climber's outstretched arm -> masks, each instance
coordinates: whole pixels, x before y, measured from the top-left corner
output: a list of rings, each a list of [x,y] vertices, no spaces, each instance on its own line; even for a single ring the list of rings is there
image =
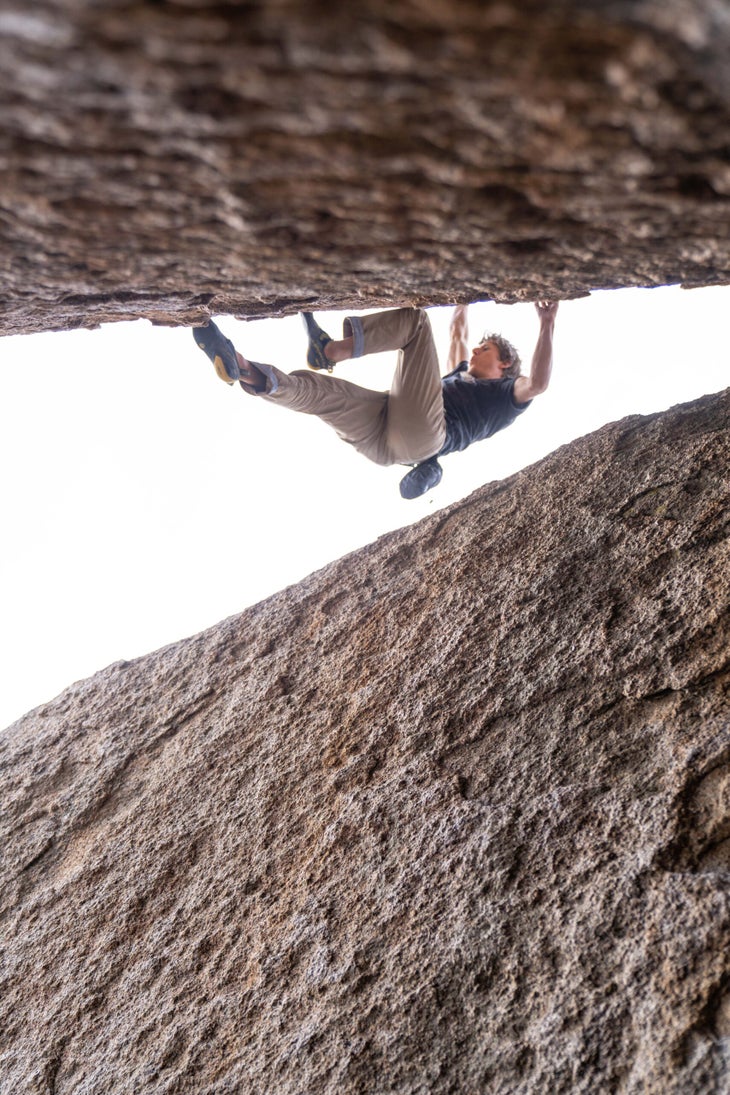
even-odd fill
[[[556,314],[558,309],[558,302],[541,301],[535,304],[540,323],[540,330],[533,357],[529,377],[520,376],[516,379],[514,387],[514,399],[517,404],[525,403],[546,390],[550,380],[553,356],[553,334]]]
[[[450,329],[451,340],[447,365],[449,372],[453,371],[461,361],[469,361],[468,336],[468,305],[457,305],[454,310],[451,320]]]

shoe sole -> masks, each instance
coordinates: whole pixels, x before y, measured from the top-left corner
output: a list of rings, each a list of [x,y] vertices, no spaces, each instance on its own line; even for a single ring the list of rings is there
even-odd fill
[[[214,368],[219,378],[230,385],[233,385],[236,381],[230,377],[225,363],[220,356],[216,355],[213,361]]]

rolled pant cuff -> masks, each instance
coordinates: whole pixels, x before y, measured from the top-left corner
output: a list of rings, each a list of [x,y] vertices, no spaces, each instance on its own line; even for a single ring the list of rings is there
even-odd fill
[[[353,338],[353,350],[352,357],[357,358],[363,356],[365,351],[364,335],[361,321],[359,317],[346,317],[343,324],[346,333],[349,328]]]
[[[266,379],[266,388],[262,391],[257,391],[251,388],[242,381],[242,385],[247,394],[256,395],[272,395],[279,389],[279,380],[276,374],[276,370],[270,365],[258,362],[250,361],[250,364],[254,366]]]

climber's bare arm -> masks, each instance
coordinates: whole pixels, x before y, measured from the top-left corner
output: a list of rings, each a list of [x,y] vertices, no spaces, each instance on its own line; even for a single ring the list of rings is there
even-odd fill
[[[547,390],[551,375],[553,355],[553,334],[556,314],[558,309],[558,302],[541,301],[535,304],[540,323],[540,330],[532,360],[529,377],[521,376],[516,379],[514,387],[514,399],[517,404],[525,403]]]
[[[468,305],[457,305],[454,310],[450,325],[450,333],[451,339],[447,367],[448,372],[453,371],[460,362],[469,360],[468,339]]]

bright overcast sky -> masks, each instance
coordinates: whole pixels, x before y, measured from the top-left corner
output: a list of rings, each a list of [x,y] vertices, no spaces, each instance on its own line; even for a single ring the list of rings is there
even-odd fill
[[[727,326],[730,288],[683,291],[670,288],[599,293],[561,305],[556,324],[554,373],[550,389],[504,434],[444,459],[441,486],[415,502],[401,500],[397,485],[406,468],[379,468],[351,450],[320,421],[265,404],[221,383],[186,329],[154,328],[146,322],[112,325],[96,331],[3,338],[0,437],[3,473],[0,494],[4,529],[0,581],[2,679],[0,727],[111,662],[130,659],[204,629],[388,531],[418,519],[466,495],[485,482],[508,475],[574,438],[631,413],[650,413],[730,384]],[[246,323],[223,318],[218,323],[246,355],[290,369],[303,367],[305,336],[299,317]],[[528,366],[538,327],[533,305],[501,306],[489,303],[470,308],[472,343],[486,330],[501,331],[519,347]],[[375,388],[388,388],[394,354],[338,366],[338,375]],[[443,362],[447,361],[449,309],[432,309],[431,316]],[[335,336],[341,332],[340,317],[322,312],[319,322]]]

